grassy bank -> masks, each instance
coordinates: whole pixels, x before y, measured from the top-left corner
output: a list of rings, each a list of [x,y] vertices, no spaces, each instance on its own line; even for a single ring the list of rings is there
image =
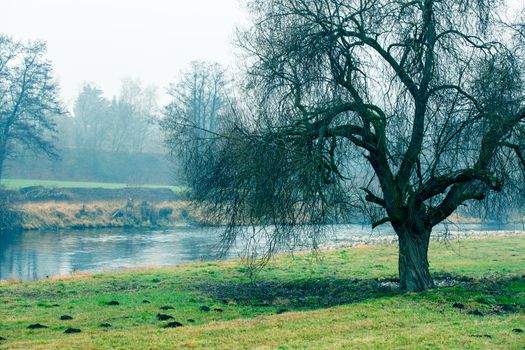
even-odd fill
[[[194,206],[187,200],[157,201],[153,202],[138,200],[133,202],[133,208],[127,208],[128,202],[124,199],[119,200],[96,200],[83,202],[54,200],[40,201],[29,201],[20,203],[15,206],[21,217],[21,229],[27,230],[89,229],[106,228],[141,227],[167,227],[184,224],[191,224],[214,225],[218,223],[209,219],[201,210]],[[459,217],[457,215],[450,218],[452,223],[482,223],[481,219]],[[143,205],[148,206],[143,209]]]
[[[62,181],[48,180],[18,179],[2,179],[0,185],[10,189],[18,189],[35,186],[41,186],[51,188],[92,188],[115,189],[122,189],[130,187],[130,185],[123,183],[113,183],[91,182]],[[152,188],[168,188],[177,193],[187,191],[186,187],[179,186],[157,185],[139,185],[131,187]]]
[[[181,186],[150,185],[132,186],[122,183],[110,183],[40,180],[16,179],[1,179],[0,190],[4,187],[6,193],[10,193],[18,204],[17,208],[22,218],[21,228],[25,230],[85,229],[134,227],[164,227],[181,224],[196,223],[207,225],[225,224],[212,221],[199,210],[189,204],[189,188]],[[158,213],[162,210],[171,210],[170,214],[153,221],[143,215],[139,207],[142,202],[147,202],[153,211]],[[448,220],[453,223],[482,223],[483,219],[462,216],[455,214],[450,216]],[[134,199],[135,210],[129,212],[127,216],[114,217],[115,212],[125,206],[129,198]]]
[[[24,230],[35,230],[44,229],[48,230],[65,229],[119,228],[124,227],[148,227],[169,226],[181,224],[186,224],[195,220],[191,215],[192,211],[188,203],[183,201],[153,203],[143,202],[135,203],[131,208],[126,201],[97,201],[87,204],[63,201],[49,201],[45,202],[31,202],[19,204],[16,208],[21,214],[21,225]]]
[[[169,226],[197,221],[197,216],[187,203],[188,188],[177,186],[149,185],[137,187],[119,183],[106,183],[36,180],[14,179],[2,179],[0,190],[11,198],[21,218],[21,228],[27,230],[115,228],[128,227],[150,227]]]
[[[274,261],[253,280],[246,276],[244,266],[237,261],[199,263],[170,268],[77,276],[69,279],[35,282],[7,282],[0,285],[0,336],[4,338],[0,347],[11,349],[77,348],[86,349],[172,349],[176,348],[229,349],[343,349],[523,349],[525,320],[525,234],[446,243],[432,242],[430,258],[433,272],[441,283],[454,285],[419,294],[400,295],[395,288],[396,247],[391,245],[367,246],[324,252],[317,259],[304,253],[295,257],[281,256]],[[49,328],[29,330],[28,326],[37,322]],[[181,322],[182,327],[164,328],[169,322]],[[158,314],[173,316],[168,321],[161,321],[157,319]],[[81,333],[65,334],[67,328],[80,329]],[[60,320],[60,316],[71,316],[72,320]]]

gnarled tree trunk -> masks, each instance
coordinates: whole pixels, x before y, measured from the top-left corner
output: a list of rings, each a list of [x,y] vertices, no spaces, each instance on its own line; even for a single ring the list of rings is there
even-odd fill
[[[428,255],[428,250],[431,230],[418,231],[413,229],[397,229],[399,241],[399,268],[400,288],[405,291],[410,292],[417,292],[432,288],[435,286],[429,270]]]

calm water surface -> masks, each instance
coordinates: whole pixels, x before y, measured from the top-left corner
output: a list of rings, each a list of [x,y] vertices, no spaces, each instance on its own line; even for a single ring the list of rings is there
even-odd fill
[[[181,227],[167,230],[133,230],[125,229],[73,231],[69,230],[55,231],[41,231],[6,234],[0,238],[0,279],[34,280],[55,276],[69,275],[76,271],[111,271],[126,268],[153,266],[170,266],[192,261],[217,259],[217,246],[220,228]],[[335,227],[326,239],[325,246],[341,246],[373,241],[390,241],[394,239],[393,232],[388,229],[371,232],[367,226],[359,225],[341,225]],[[464,232],[479,231],[523,230],[521,225],[460,225],[448,229]],[[233,249],[225,258],[240,256],[240,249]]]

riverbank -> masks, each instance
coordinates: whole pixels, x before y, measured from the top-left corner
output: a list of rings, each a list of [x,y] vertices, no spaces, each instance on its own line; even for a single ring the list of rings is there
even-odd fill
[[[95,348],[158,349],[178,348],[219,349],[257,348],[262,349],[400,349],[430,348],[449,349],[522,349],[524,341],[525,303],[525,234],[431,243],[430,257],[431,269],[441,288],[423,293],[400,295],[396,288],[397,249],[395,245],[386,244],[331,250],[316,257],[306,254],[277,257],[252,280],[245,274],[246,268],[237,260],[182,265],[177,267],[129,271],[120,273],[83,275],[35,282],[4,282],[0,284],[0,338],[0,347],[8,349],[48,349],[52,348],[85,349]],[[48,328],[29,328],[37,324]]]
[[[190,224],[215,225],[222,223],[213,222],[204,214],[189,202],[189,192],[187,188],[179,186],[168,186],[152,185],[140,187],[128,186],[124,184],[21,180],[4,180],[3,184],[9,187],[0,188],[0,197],[9,198],[12,207],[20,214],[19,227],[23,230],[97,229],[116,228],[163,228]],[[479,218],[462,216],[454,214],[449,217],[448,222],[452,224],[478,224],[484,221]],[[356,217],[357,221],[364,220]],[[33,186],[26,186],[30,184],[37,184]],[[525,221],[521,220],[522,226]]]
[[[21,214],[21,227],[25,230],[89,229],[112,228],[138,228],[166,227],[197,222],[198,218],[188,201],[170,201],[155,203],[144,201],[137,202],[122,200],[118,201],[94,201],[87,204],[74,202],[60,201],[28,202],[19,204],[15,207]]]
[[[0,189],[1,196],[9,199],[11,208],[18,213],[18,222],[13,229],[32,230],[87,229],[116,228],[152,228],[176,226],[203,222],[202,216],[187,201],[188,193],[187,189],[180,187],[125,187],[121,184],[71,183],[71,185],[80,187],[57,187],[35,186],[16,188]],[[60,185],[66,186],[67,182]]]
[[[217,222],[210,221],[202,211],[194,206],[187,199],[157,200],[150,201],[139,198],[137,199],[96,200],[90,201],[66,200],[32,200],[20,201],[14,205],[14,209],[20,214],[20,226],[22,230],[100,229],[113,228],[165,228],[183,225],[217,225]],[[467,218],[455,215],[447,221],[453,231],[455,224],[484,224],[480,218]],[[373,239],[381,243],[389,242],[390,238],[374,234]],[[368,231],[370,225],[364,225],[363,230]],[[361,241],[363,237],[355,237]]]

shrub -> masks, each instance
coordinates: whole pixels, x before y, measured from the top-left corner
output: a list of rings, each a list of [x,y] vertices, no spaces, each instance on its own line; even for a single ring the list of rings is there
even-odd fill
[[[0,190],[0,233],[20,229],[21,225],[21,219],[20,214],[15,208],[14,210],[11,194],[7,191]]]

